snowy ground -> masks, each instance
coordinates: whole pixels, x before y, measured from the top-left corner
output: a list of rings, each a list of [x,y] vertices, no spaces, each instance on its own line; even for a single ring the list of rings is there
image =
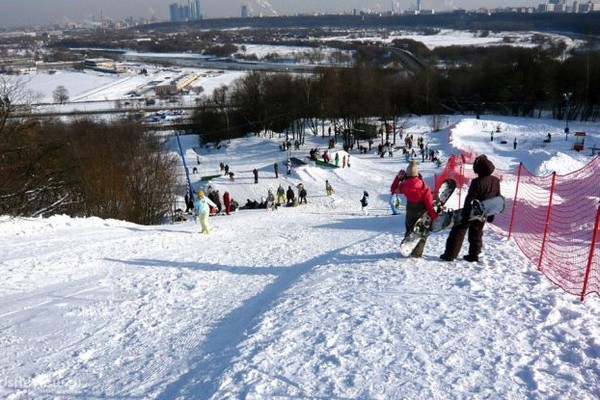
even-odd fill
[[[0,330],[0,397],[10,399],[374,399],[488,399],[598,399],[600,380],[600,298],[591,295],[584,302],[552,285],[518,250],[513,243],[486,229],[482,261],[476,264],[438,261],[447,234],[432,234],[422,259],[400,259],[397,248],[404,232],[404,215],[391,216],[388,203],[390,184],[396,172],[407,165],[398,157],[381,159],[372,154],[352,154],[350,168],[326,169],[310,166],[295,169],[290,177],[274,178],[273,163],[283,161],[279,138],[250,137],[218,150],[203,151],[200,166],[193,151],[194,137],[183,137],[187,164],[200,170],[191,177],[198,188],[200,176],[218,171],[219,162],[227,163],[236,174],[235,183],[220,177],[211,184],[239,201],[265,196],[268,188],[305,182],[310,204],[275,211],[253,210],[210,218],[214,233],[202,236],[193,221],[157,226],[141,226],[117,220],[80,219],[57,216],[46,219],[0,219]],[[531,171],[574,170],[590,161],[591,155],[569,151],[569,141],[558,140],[562,122],[531,119],[453,119],[453,145],[487,153],[499,167],[513,167],[522,160]],[[445,156],[455,150],[447,144],[448,131],[424,136]],[[489,143],[489,130],[501,124],[509,146]],[[317,144],[325,148],[327,139],[309,135],[309,143],[292,155],[302,158]],[[363,189],[370,192],[372,204],[369,216],[361,215],[359,202]],[[427,132],[425,120],[414,118],[407,132]],[[599,126],[574,125],[571,130],[585,130],[598,139]],[[423,163],[420,169],[428,179],[437,171],[431,163]],[[557,135],[544,149],[540,143],[548,130]],[[333,184],[335,196],[325,197],[325,178]],[[512,135],[518,133],[522,144],[512,151]],[[259,169],[259,184],[253,184],[251,169]]]

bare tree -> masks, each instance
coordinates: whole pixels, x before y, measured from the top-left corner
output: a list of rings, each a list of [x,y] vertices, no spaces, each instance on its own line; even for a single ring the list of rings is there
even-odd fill
[[[69,95],[68,91],[63,85],[59,85],[53,92],[53,98],[56,103],[62,104],[66,103],[69,99]]]

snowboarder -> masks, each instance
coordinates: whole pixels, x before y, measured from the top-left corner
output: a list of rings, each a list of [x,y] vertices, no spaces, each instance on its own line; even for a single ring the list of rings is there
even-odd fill
[[[285,190],[281,184],[278,186],[277,193],[277,201],[278,205],[284,204],[286,201],[286,199]]]
[[[271,189],[269,188],[268,190],[266,202],[266,209],[269,210],[276,210],[275,197]]]
[[[254,181],[255,184],[258,183],[258,171],[255,167],[255,169],[253,169]]]
[[[193,196],[190,192],[186,192],[184,199],[185,200],[186,208],[185,213],[189,213],[188,212],[193,210],[194,209],[194,205]]]
[[[513,143],[513,149],[516,150],[517,148],[518,141],[516,137],[515,136]]]
[[[226,215],[230,215],[231,211],[231,201],[229,192],[226,191],[223,196],[223,200],[225,208]]]
[[[468,217],[471,212],[471,205],[473,200],[484,200],[501,195],[500,190],[500,180],[491,174],[496,170],[494,164],[484,155],[480,155],[475,160],[473,164],[473,171],[479,176],[473,179],[469,187],[467,195],[464,202],[463,214],[466,218],[464,223],[452,227],[446,242],[445,252],[439,258],[445,261],[451,261],[455,259],[460,251],[465,235],[468,230],[468,237],[469,247],[468,254],[463,257],[466,261],[473,262],[477,262],[483,246],[482,238],[485,221],[474,220],[468,222]],[[486,222],[493,222],[494,216],[489,216]]]
[[[367,191],[365,191],[367,190],[363,191],[363,196],[360,201],[362,209],[361,207],[361,209],[364,215],[368,215],[369,195]]]
[[[433,221],[438,217],[433,206],[433,197],[430,189],[418,172],[418,162],[411,160],[406,170],[400,170],[392,185],[391,190],[393,194],[403,194],[406,198],[405,238],[407,238],[413,230],[415,224],[426,211]],[[413,250],[411,254],[412,257],[421,257],[428,238],[422,238]]]
[[[288,189],[286,194],[287,196],[287,204],[288,206],[292,206],[294,205],[295,195],[294,190],[290,187],[292,186],[288,186]]]
[[[274,163],[274,169],[275,177],[277,180],[278,176],[278,163]]]
[[[204,192],[200,189],[197,193],[198,197],[194,204],[194,208],[197,214],[198,221],[201,226],[201,233],[209,234],[211,229],[208,220],[209,215],[210,211],[210,207],[216,208],[216,204],[211,200],[207,197],[204,196]]]
[[[327,179],[326,181],[326,192],[327,196],[332,196],[334,192],[334,191],[331,185]]]
[[[299,183],[297,187],[298,188],[298,192],[299,204],[302,204],[303,201],[306,205],[307,203],[307,192],[303,184],[304,183]]]

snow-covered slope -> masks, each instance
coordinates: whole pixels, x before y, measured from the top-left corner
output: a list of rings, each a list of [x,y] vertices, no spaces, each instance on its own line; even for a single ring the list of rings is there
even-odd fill
[[[389,186],[396,172],[407,165],[399,155],[382,159],[373,154],[351,153],[351,168],[325,169],[310,165],[295,169],[289,177],[280,164],[280,180],[274,177],[273,164],[286,158],[278,146],[283,138],[248,137],[219,150],[203,150],[197,165],[193,137],[183,137],[187,164],[200,170],[191,176],[195,187],[201,187],[200,176],[219,172],[219,162],[229,164],[237,179],[216,178],[210,184],[223,194],[226,190],[241,203],[266,196],[267,188],[305,183],[310,204],[275,211],[241,210],[233,215],[210,218],[214,233],[203,236],[193,221],[157,226],[142,226],[120,221],[55,216],[47,219],[0,218],[0,330],[0,397],[11,399],[149,398],[164,399],[273,399],[278,398],[411,399],[558,398],[597,399],[600,382],[600,300],[592,295],[583,303],[549,283],[511,242],[486,229],[481,263],[439,262],[447,233],[432,234],[422,259],[400,259],[397,248],[404,232],[404,215],[390,216]],[[581,167],[592,157],[571,151],[558,121],[519,119],[476,120],[452,118],[452,145],[447,144],[448,131],[424,136],[445,157],[460,147],[486,153],[501,168],[511,168],[522,160],[530,170],[543,173],[560,168],[560,174]],[[309,135],[307,144],[291,155],[302,159],[313,146],[325,148],[328,139]],[[368,216],[361,214],[359,201],[363,190],[369,191],[372,205]],[[425,121],[415,118],[407,132],[426,132]],[[440,170],[426,161],[420,171],[429,179]],[[574,126],[572,130],[588,130],[597,139],[598,126]],[[325,196],[325,179],[333,184],[335,196]],[[549,130],[556,138],[544,147],[540,143]],[[503,126],[491,144],[490,129]],[[519,149],[512,150],[512,137],[519,134]],[[252,169],[259,169],[259,183],[253,184]]]

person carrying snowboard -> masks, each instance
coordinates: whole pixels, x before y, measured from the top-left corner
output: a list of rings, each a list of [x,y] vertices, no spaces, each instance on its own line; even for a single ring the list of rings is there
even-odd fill
[[[473,164],[473,171],[479,176],[473,179],[469,187],[467,195],[464,202],[463,212],[464,222],[452,228],[447,239],[444,253],[439,258],[445,261],[452,261],[458,256],[464,240],[465,235],[468,231],[469,250],[467,255],[463,256],[463,259],[469,262],[478,262],[483,244],[482,238],[485,221],[475,220],[469,221],[468,218],[471,212],[472,204],[473,200],[485,200],[501,195],[499,178],[492,175],[495,169],[494,164],[484,155],[480,155],[475,160]],[[488,216],[486,222],[493,222],[494,216]]]
[[[438,216],[433,205],[433,196],[431,190],[418,172],[418,163],[414,160],[410,161],[406,171],[400,170],[392,185],[391,190],[393,194],[403,194],[406,198],[405,239],[409,236],[420,217],[427,212],[433,222]],[[423,253],[427,238],[422,238],[413,250],[411,254],[412,257],[421,257]]]
[[[201,233],[209,234],[211,229],[208,220],[210,211],[210,207],[217,207],[215,203],[207,197],[205,197],[204,193],[201,189],[197,192],[198,196],[194,204],[194,208],[196,212],[198,217],[198,221],[201,226]]]
[[[225,191],[223,197],[224,204],[225,208],[226,215],[230,215],[231,211],[231,200],[230,195],[228,191]]]

